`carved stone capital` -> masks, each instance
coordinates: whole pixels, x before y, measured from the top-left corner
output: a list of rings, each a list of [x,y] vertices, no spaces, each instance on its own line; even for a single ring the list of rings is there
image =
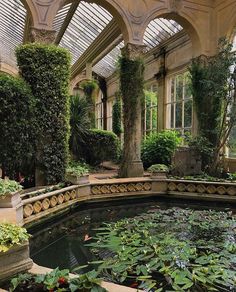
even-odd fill
[[[138,45],[136,44],[128,43],[125,47],[121,49],[122,55],[127,58],[131,60],[134,60],[141,57],[147,52],[147,49],[146,45]]]
[[[30,38],[32,42],[42,43],[46,44],[50,44],[54,43],[56,35],[56,31],[52,30],[39,29],[35,28],[32,27],[31,29]]]
[[[182,0],[170,0],[170,1],[169,3],[171,12],[177,13],[182,7],[183,3],[182,4]]]

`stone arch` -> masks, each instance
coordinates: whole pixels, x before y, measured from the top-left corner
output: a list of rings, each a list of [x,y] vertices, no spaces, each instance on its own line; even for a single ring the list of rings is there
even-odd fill
[[[93,0],[92,3],[96,3],[96,4],[101,6],[105,9],[110,13],[112,14],[121,30],[121,32],[126,43],[127,41],[128,43],[130,33],[128,17],[127,19],[125,11],[122,6],[122,5],[119,4],[119,1],[109,0]],[[50,9],[49,25],[52,27],[52,24],[55,17],[59,9],[63,7],[65,5],[72,2],[75,4],[76,0],[61,0],[59,1],[55,1]],[[91,1],[87,0],[81,0],[89,3]]]
[[[173,20],[175,21],[182,26],[189,36],[192,43],[193,51],[193,56],[197,56],[204,52],[204,46],[201,39],[201,35],[197,25],[194,21],[192,17],[183,12],[182,11],[177,13],[171,12],[167,9],[158,9],[160,10],[155,11],[147,17],[142,28],[142,37],[144,37],[144,34],[147,27],[151,21],[157,18],[163,18]]]
[[[27,14],[28,12],[30,18],[32,19],[32,23],[36,22],[35,21],[35,19],[37,12],[36,14],[35,8],[32,2],[33,1],[27,0],[20,0],[21,2],[24,6],[27,11]]]
[[[73,94],[73,91],[76,86],[81,82],[84,81],[89,80],[86,76],[85,72],[82,72],[82,73],[78,75],[73,79],[70,82],[70,94]]]

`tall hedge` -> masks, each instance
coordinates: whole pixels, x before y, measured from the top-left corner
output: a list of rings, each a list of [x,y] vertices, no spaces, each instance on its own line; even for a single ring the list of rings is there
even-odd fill
[[[118,137],[112,132],[103,130],[94,129],[90,129],[86,136],[81,141],[81,137],[78,137],[79,143],[82,147],[81,152],[82,156],[80,158],[84,160],[89,164],[94,166],[98,165],[104,161],[117,160],[120,154],[120,145]]]
[[[0,74],[0,163],[6,175],[15,180],[17,172],[26,175],[30,174],[31,167],[33,167],[34,162],[32,161],[35,154],[35,134],[37,131],[37,126],[34,117],[34,100],[29,86],[22,79],[4,74]]]
[[[115,134],[116,134],[119,138],[122,132],[121,115],[122,107],[121,103],[121,99],[119,95],[117,94],[119,96],[116,96],[115,102],[112,109],[112,118],[113,116],[112,123],[112,129]]]
[[[36,99],[36,114],[37,122],[39,127],[37,143],[37,167],[43,175],[46,184],[51,184],[63,180],[65,172],[68,154],[69,122],[69,98],[68,91],[70,71],[70,63],[71,59],[68,51],[53,45],[35,44],[36,43],[21,46],[17,48],[16,53],[18,65],[22,76],[29,84]]]

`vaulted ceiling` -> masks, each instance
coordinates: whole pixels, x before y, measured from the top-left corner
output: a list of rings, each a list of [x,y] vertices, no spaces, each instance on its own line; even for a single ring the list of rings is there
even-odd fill
[[[120,29],[112,15],[100,6],[93,3],[89,3],[81,1],[77,3],[73,2],[64,6],[57,14],[53,24],[53,28],[57,33],[55,43],[62,47],[66,48],[72,53],[72,76],[75,76],[85,69],[87,63],[92,63],[94,72],[106,78],[110,76],[114,71],[116,67],[116,62],[120,53],[120,49],[124,44]],[[9,0],[0,2],[0,59],[11,65],[16,66],[16,62],[14,53],[16,45],[19,45],[29,38],[25,35],[29,33],[29,21],[26,10],[20,0]],[[160,18],[151,21],[146,30],[144,37],[144,43],[149,50],[153,48],[169,38],[176,33],[182,30],[182,27],[172,20]]]

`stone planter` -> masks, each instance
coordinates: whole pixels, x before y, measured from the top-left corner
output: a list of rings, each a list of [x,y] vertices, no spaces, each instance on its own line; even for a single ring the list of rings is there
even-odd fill
[[[151,174],[151,178],[156,179],[167,179],[167,171],[155,171],[157,172],[152,172]]]
[[[17,206],[21,201],[20,194],[20,192],[15,192],[13,193],[8,193],[4,195],[1,195],[0,198],[0,208],[13,208]]]
[[[88,184],[89,182],[89,175],[87,174],[83,176],[79,176],[69,173],[67,173],[66,176],[66,180],[71,183],[75,185],[81,185]]]
[[[24,244],[20,245],[16,245],[11,248],[6,252],[0,252],[0,282],[2,282],[17,274],[18,273],[24,272],[28,270],[32,267],[33,263],[33,262],[29,257],[29,244],[30,243],[26,242]]]

